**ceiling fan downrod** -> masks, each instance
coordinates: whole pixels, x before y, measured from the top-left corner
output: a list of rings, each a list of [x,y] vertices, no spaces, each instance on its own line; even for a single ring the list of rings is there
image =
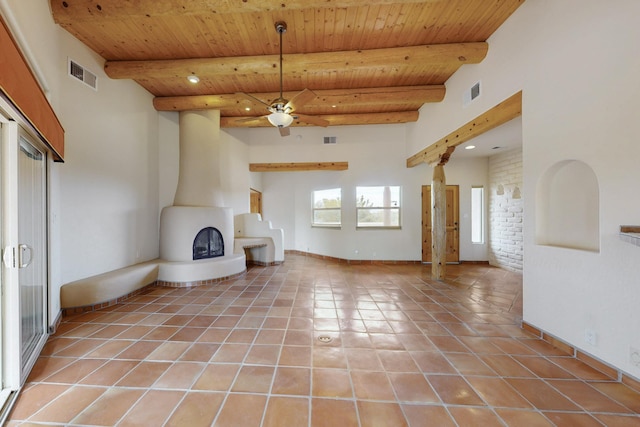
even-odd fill
[[[280,81],[280,95],[279,99],[283,101],[283,66],[282,68],[283,60],[283,50],[282,43],[283,35],[287,29],[287,25],[285,21],[279,21],[275,23],[275,28],[279,36],[279,52],[280,54],[279,59]]]

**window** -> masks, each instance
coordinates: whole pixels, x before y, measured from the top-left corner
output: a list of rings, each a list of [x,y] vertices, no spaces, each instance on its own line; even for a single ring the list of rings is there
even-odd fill
[[[332,189],[318,190],[313,192],[312,226],[341,227],[341,188],[334,188]]]
[[[480,244],[484,243],[484,188],[480,186],[476,187],[472,187],[471,192],[471,243]]]
[[[357,227],[362,228],[400,228],[400,186],[369,186],[367,187],[356,187],[356,199]]]

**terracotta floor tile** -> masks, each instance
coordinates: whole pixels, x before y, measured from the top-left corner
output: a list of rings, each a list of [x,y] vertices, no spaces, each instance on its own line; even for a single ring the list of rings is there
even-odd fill
[[[206,365],[204,363],[188,362],[176,362],[169,367],[158,379],[154,384],[154,388],[163,389],[189,389],[203,371]]]
[[[353,391],[348,370],[338,369],[313,369],[312,371],[312,395],[318,397],[343,398],[353,398]]]
[[[378,351],[378,355],[385,370],[389,372],[419,372],[419,369],[411,356],[411,354],[405,351],[385,351]]]
[[[629,414],[633,412],[619,403],[611,399],[590,385],[582,381],[560,380],[549,380],[548,383],[557,390],[577,404],[589,411],[596,412]]]
[[[267,344],[276,345],[280,345],[283,343],[285,332],[285,330],[269,329],[262,329],[258,334],[255,341],[255,344],[260,344],[269,345]]]
[[[565,379],[576,379],[573,375],[552,362],[546,359],[539,357],[517,356],[513,356],[514,359],[524,366],[538,377],[542,378]]]
[[[461,374],[466,375],[496,376],[497,374],[489,367],[477,356],[475,354],[467,353],[448,353],[444,355],[447,359]]]
[[[603,425],[589,414],[582,413],[560,412],[542,412],[556,427],[572,427],[576,426],[585,427],[600,427]]]
[[[133,427],[146,425],[149,426],[162,426],[184,396],[185,392],[176,391],[151,390],[139,400],[127,414],[123,421],[118,424],[118,427]]]
[[[116,385],[127,387],[149,387],[171,366],[171,362],[152,362],[142,361],[137,365],[128,373],[124,377],[118,381]]]
[[[278,359],[280,355],[281,346],[277,345],[253,345],[246,357],[245,363],[252,364],[257,364],[274,366],[277,365]]]
[[[224,391],[229,390],[239,371],[241,366],[240,364],[208,364],[192,387],[193,390]]]
[[[176,342],[166,341],[162,343],[152,352],[145,358],[146,360],[159,361],[171,361],[179,359],[182,354],[190,347],[190,343],[184,342]]]
[[[120,388],[110,388],[76,417],[72,421],[73,424],[96,425],[103,426],[113,426],[133,405],[144,393],[145,390]]]
[[[231,389],[232,392],[268,393],[271,388],[272,381],[274,376],[275,368],[267,366],[256,366],[251,365],[242,367]]]
[[[505,380],[538,409],[544,410],[573,411],[579,410],[579,408],[543,381],[538,379],[527,379],[507,378]]]
[[[640,415],[640,393],[637,392],[623,384],[612,382],[593,382],[591,385],[610,398],[620,403]]]
[[[467,376],[467,380],[478,394],[490,405],[496,407],[501,407],[522,408],[531,409],[532,405],[527,400],[522,397],[506,382],[500,378]]]
[[[362,370],[375,371],[384,370],[375,350],[370,349],[350,348],[346,348],[345,351],[349,368],[353,370]]]
[[[231,333],[232,329],[228,328],[207,328],[203,334],[198,338],[198,342],[217,343],[223,343],[228,335]]]
[[[43,384],[36,384],[25,388],[19,396],[11,414],[14,419],[23,420],[30,417],[57,397],[61,395],[72,387],[65,385]]]
[[[356,398],[368,400],[374,400],[391,401],[395,400],[394,392],[390,382],[385,372],[367,371],[351,371],[351,377]]]
[[[490,367],[501,376],[506,377],[534,377],[535,375],[510,356],[506,355],[480,355],[480,358]]]
[[[271,391],[272,394],[281,394],[292,395],[309,396],[311,389],[311,369],[305,368],[295,368],[279,367],[276,372]]]
[[[139,341],[134,343],[122,352],[115,356],[119,359],[143,360],[159,347],[163,343],[159,341]]]
[[[181,361],[208,362],[218,350],[221,344],[209,343],[195,343],[186,351],[185,351],[179,359]]]
[[[365,401],[358,401],[358,408],[359,416],[362,426],[384,425],[398,427],[406,427],[408,424],[404,416],[399,404],[395,403],[371,402]]]
[[[215,422],[216,427],[258,426],[259,426],[264,414],[266,405],[267,397],[263,395],[243,394],[229,394],[221,409],[218,417]]]
[[[465,407],[449,407],[449,411],[452,416],[460,426],[479,426],[486,427],[497,426],[495,427],[503,426],[502,421],[494,412],[487,408]]]
[[[58,397],[53,399],[50,403],[36,414],[29,419],[32,421],[39,421],[51,423],[59,423],[63,424],[68,423],[74,418],[83,410],[90,405],[107,390],[101,387],[76,387],[70,388]]]
[[[123,378],[128,373],[133,369],[134,369],[139,362],[135,361],[111,360],[106,363],[93,372],[82,379],[79,383],[82,384],[95,385],[110,386],[115,384]]]
[[[425,425],[429,425],[441,427],[457,427],[445,408],[441,406],[424,405],[415,405],[403,404],[402,407],[407,420],[410,427],[425,427]]]
[[[538,412],[526,410],[506,409],[499,408],[494,410],[500,416],[509,427],[518,427],[522,426],[531,427],[553,427],[553,423],[552,423],[540,413]]]
[[[77,360],[76,358],[40,357],[36,362],[28,377],[27,382],[39,382],[50,376],[65,367]]]
[[[357,412],[353,401],[313,398],[311,405],[311,427],[359,427]]]
[[[433,388],[444,403],[459,405],[482,405],[484,404],[482,400],[473,390],[465,380],[461,376],[445,375],[428,375],[427,378]]]
[[[307,426],[309,423],[309,407],[310,403],[308,398],[303,398],[281,397],[274,396],[269,398],[262,427],[302,426]]]
[[[396,394],[398,401],[403,402],[434,403],[439,403],[440,401],[434,390],[428,383],[423,375],[418,373],[389,373],[388,375]]]
[[[436,336],[428,335],[429,340],[442,352],[469,352],[469,349],[464,346],[456,337],[450,336]]]
[[[56,373],[48,377],[46,381],[53,383],[59,383],[72,384],[77,383],[104,364],[107,361],[100,359],[79,359],[60,370]]]
[[[194,427],[206,427],[211,426],[221,406],[225,396],[223,393],[203,392],[197,393],[188,393],[185,397],[179,404],[165,425],[167,427],[181,427],[185,426]]]
[[[241,363],[245,358],[251,346],[247,344],[234,344],[223,344],[218,350],[211,360],[212,362],[221,363]]]
[[[326,347],[314,347],[312,356],[313,358],[313,368],[334,368],[347,369],[347,360],[345,352],[342,348]]]
[[[635,415],[629,416],[621,415],[599,414],[594,414],[593,416],[609,427],[637,427],[640,423],[640,415]]]
[[[279,366],[292,366],[311,367],[311,357],[312,351],[311,347],[305,346],[283,346],[281,352],[279,362]]]

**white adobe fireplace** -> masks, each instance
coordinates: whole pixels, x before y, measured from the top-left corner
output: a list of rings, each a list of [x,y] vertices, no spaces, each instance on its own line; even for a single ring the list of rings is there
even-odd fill
[[[220,112],[215,110],[185,111],[180,113],[179,124],[180,156],[179,179],[173,206],[166,207],[162,210],[160,222],[160,257],[163,261],[159,266],[158,283],[170,286],[188,286],[215,282],[244,272],[246,267],[244,254],[234,254],[234,221],[232,208],[224,207],[223,195],[220,186],[219,152],[220,148]]]

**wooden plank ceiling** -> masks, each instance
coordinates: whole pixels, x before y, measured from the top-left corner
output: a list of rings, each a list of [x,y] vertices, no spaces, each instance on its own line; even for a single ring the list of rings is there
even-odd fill
[[[408,122],[417,120],[419,108],[426,102],[438,102],[444,99],[446,82],[461,65],[482,62],[488,50],[487,39],[525,0],[276,0],[50,0],[53,20],[107,60],[104,69],[110,78],[132,79],[153,94],[155,109],[167,111],[215,108],[221,110],[221,127],[270,126],[267,120],[241,121],[237,119],[269,114],[264,105],[251,101],[240,93],[248,93],[270,105],[280,94],[279,35],[275,29],[275,22],[284,21],[288,27],[283,37],[283,87],[286,100],[305,88],[315,91],[316,98],[298,109],[297,113],[322,117],[334,125]],[[185,77],[196,74],[201,82],[192,85]],[[306,125],[296,120],[292,126]]]

